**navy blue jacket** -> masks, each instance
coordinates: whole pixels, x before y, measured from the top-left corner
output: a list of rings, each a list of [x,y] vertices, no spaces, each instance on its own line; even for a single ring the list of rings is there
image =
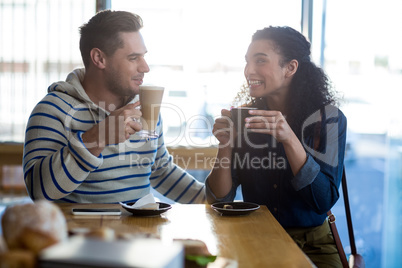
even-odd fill
[[[217,200],[206,182],[208,202],[232,201],[236,194],[237,187],[241,186],[244,201],[256,203],[262,205],[266,205],[271,212],[283,227],[312,227],[321,225],[325,221],[327,211],[331,209],[340,196],[338,191],[342,176],[346,137],[346,118],[340,110],[333,106],[327,106],[314,114],[305,121],[303,127],[304,131],[300,138],[307,154],[307,161],[298,173],[294,177],[282,144],[278,142],[270,135],[253,133],[248,133],[246,138],[239,141],[233,151],[232,158],[232,176],[233,186],[231,192],[223,198]]]

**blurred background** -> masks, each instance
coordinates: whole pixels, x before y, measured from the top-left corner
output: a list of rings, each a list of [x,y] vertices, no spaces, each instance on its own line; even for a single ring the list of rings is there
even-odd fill
[[[264,0],[233,1],[225,0],[111,0],[107,1],[79,0],[0,0],[0,159],[6,159],[15,152],[8,145],[22,146],[26,123],[32,108],[47,94],[47,87],[53,82],[65,79],[71,70],[82,66],[79,48],[79,26],[88,21],[98,10],[106,8],[129,11],[139,14],[144,20],[143,35],[149,52],[146,57],[152,71],[145,76],[145,83],[163,85],[166,89],[162,111],[167,146],[174,148],[207,148],[216,146],[216,140],[211,134],[212,124],[222,108],[228,108],[244,82],[243,70],[245,63],[244,57],[252,35],[256,30],[272,25],[287,25],[303,32],[311,42],[313,61],[327,72],[341,98],[341,109],[348,119],[348,130],[346,164],[352,213],[358,250],[365,258],[367,267],[401,267],[402,239],[402,120],[402,50],[401,19],[402,0]],[[20,165],[11,165],[2,160],[0,164],[0,203],[7,204],[26,194]],[[346,251],[350,252],[342,197],[333,210]],[[210,169],[193,167],[189,171],[202,182]]]

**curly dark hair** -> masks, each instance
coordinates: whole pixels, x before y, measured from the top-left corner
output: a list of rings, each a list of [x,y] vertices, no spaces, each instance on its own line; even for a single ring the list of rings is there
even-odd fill
[[[282,67],[295,58],[299,63],[298,68],[291,82],[286,106],[290,107],[286,118],[289,124],[297,136],[300,137],[304,120],[310,115],[326,105],[330,104],[337,105],[337,99],[335,96],[335,92],[328,77],[322,69],[314,64],[310,59],[311,49],[311,45],[303,35],[299,32],[290,27],[276,27],[270,26],[254,33],[252,37],[252,41],[261,40],[269,40],[273,42],[275,47],[275,51],[282,56],[280,64]],[[253,99],[251,104],[258,107],[265,106],[265,101],[262,99]],[[242,95],[245,91],[243,87],[239,94]]]
[[[106,55],[111,56],[119,48],[123,47],[123,42],[120,36],[120,32],[137,32],[142,28],[143,22],[140,16],[126,11],[118,11],[104,10],[99,12],[88,21],[88,23],[84,24],[80,27],[80,46],[81,54],[85,67],[88,68],[90,61],[90,52],[93,48],[97,48],[103,51]]]

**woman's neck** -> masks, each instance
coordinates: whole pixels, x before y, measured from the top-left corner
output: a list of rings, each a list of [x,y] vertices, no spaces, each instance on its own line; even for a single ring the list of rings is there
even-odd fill
[[[282,114],[286,114],[287,109],[286,104],[286,99],[285,95],[284,95],[274,94],[276,95],[271,95],[266,97],[265,99],[266,103],[270,110],[280,111]]]

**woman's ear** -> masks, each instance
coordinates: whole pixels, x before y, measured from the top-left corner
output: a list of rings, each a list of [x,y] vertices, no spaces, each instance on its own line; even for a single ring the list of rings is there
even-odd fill
[[[287,64],[286,77],[290,77],[294,75],[296,72],[298,68],[298,61],[294,59],[292,60]]]
[[[105,67],[106,62],[105,55],[101,50],[97,48],[93,48],[90,52],[90,54],[91,60],[94,66],[100,69],[104,69]]]

